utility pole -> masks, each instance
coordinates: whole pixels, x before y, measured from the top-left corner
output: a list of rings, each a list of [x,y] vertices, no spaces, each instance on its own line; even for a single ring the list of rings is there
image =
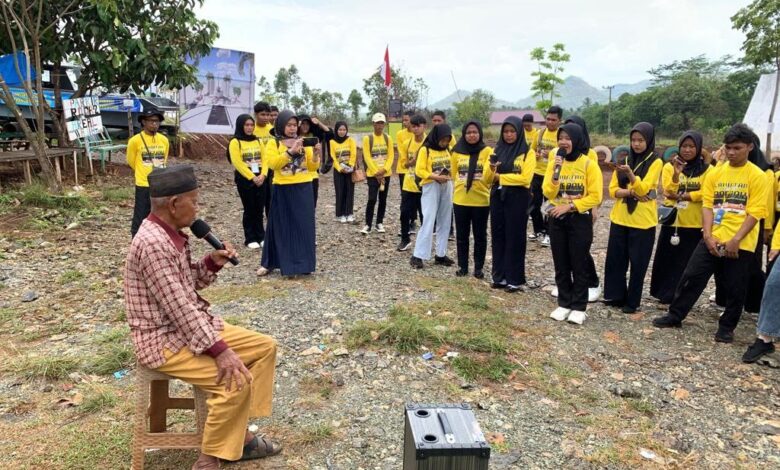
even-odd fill
[[[608,90],[608,121],[607,126],[608,134],[612,135],[611,122],[611,109],[612,95],[612,91],[615,86],[611,85],[609,86],[602,87],[607,90]]]

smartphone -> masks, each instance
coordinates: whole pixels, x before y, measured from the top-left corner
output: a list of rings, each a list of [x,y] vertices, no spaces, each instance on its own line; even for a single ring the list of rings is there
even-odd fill
[[[617,156],[617,164],[620,165],[625,165],[627,160],[627,154],[623,153],[622,153]]]
[[[492,154],[491,154],[489,158],[490,164],[494,165],[498,162],[498,158],[496,154],[494,153]]]
[[[306,147],[312,147],[316,146],[319,142],[319,139],[316,137],[305,137],[301,140],[303,140],[303,146]]]

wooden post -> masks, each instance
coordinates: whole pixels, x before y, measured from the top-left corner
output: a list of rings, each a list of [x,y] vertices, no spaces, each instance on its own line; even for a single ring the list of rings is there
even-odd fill
[[[25,179],[27,183],[28,184],[32,184],[32,175],[30,161],[25,159],[23,163]]]
[[[74,170],[74,181],[76,186],[78,186],[78,169],[77,152],[75,149],[72,154]]]
[[[54,159],[55,167],[55,171],[56,177],[59,183],[62,183],[62,176],[60,162],[60,157],[55,155]]]

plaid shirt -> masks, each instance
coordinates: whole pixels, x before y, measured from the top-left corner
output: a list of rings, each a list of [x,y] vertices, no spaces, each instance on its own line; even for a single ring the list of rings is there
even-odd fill
[[[192,263],[188,237],[182,233],[174,230],[152,213],[142,224],[132,242],[127,257],[124,275],[124,285],[127,316],[138,362],[150,368],[156,368],[165,363],[163,352],[164,347],[175,353],[184,347],[189,347],[194,354],[211,353],[209,349],[220,343],[219,332],[224,328],[222,319],[209,313],[209,303],[198,294],[197,290],[206,287],[215,280],[220,267],[207,255],[196,263]]]

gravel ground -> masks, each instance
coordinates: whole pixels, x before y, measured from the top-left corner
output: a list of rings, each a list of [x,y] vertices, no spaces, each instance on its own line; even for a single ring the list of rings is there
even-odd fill
[[[261,428],[278,437],[288,446],[284,454],[269,460],[238,465],[231,468],[392,469],[402,468],[403,438],[403,405],[408,402],[469,402],[494,447],[490,468],[766,468],[780,466],[780,376],[777,368],[743,365],[739,357],[754,337],[756,315],[744,315],[732,346],[712,342],[719,312],[705,301],[699,303],[681,330],[654,330],[649,321],[663,309],[647,298],[640,313],[628,316],[597,303],[590,306],[586,323],[580,327],[553,322],[547,316],[556,306],[548,292],[553,282],[550,250],[529,242],[527,272],[540,288],[512,295],[491,291],[487,282],[470,278],[467,283],[484,290],[513,317],[528,346],[518,373],[505,383],[485,382],[468,383],[456,375],[443,357],[426,361],[418,355],[403,355],[382,342],[367,348],[344,350],[344,337],[357,320],[383,320],[393,305],[430,301],[437,293],[418,285],[419,278],[454,279],[454,269],[429,265],[420,273],[408,266],[409,253],[396,252],[400,195],[397,180],[393,179],[385,223],[387,234],[360,235],[366,192],[365,184],[356,190],[355,226],[335,222],[331,175],[321,177],[317,227],[317,273],[290,281],[275,274],[257,281],[258,252],[240,248],[241,265],[224,269],[214,291],[231,297],[215,304],[214,311],[231,318],[240,317],[253,328],[276,337],[280,346],[273,417],[256,422]],[[5,261],[0,269],[2,308],[25,308],[21,297],[33,290],[40,298],[29,304],[39,322],[26,327],[34,330],[64,317],[80,325],[75,330],[41,343],[51,355],[88,347],[90,337],[117,324],[108,313],[122,310],[121,269],[126,251],[131,204],[125,203],[69,230],[36,234],[12,231],[6,222],[0,246]],[[229,169],[222,163],[197,162],[201,189],[201,215],[222,239],[242,242],[241,209]],[[0,404],[0,412],[40,389],[3,374],[0,387],[7,396]],[[606,252],[608,221],[604,216],[597,223],[596,241],[592,250],[601,271]],[[84,287],[55,284],[52,280],[73,269],[87,273],[93,284]],[[545,387],[523,377],[523,369],[537,366],[550,378]],[[12,356],[24,347],[11,336],[11,347],[3,348],[3,356]],[[149,468],[179,468],[162,460]],[[24,450],[15,454],[8,462],[24,462]],[[206,252],[206,245],[195,241],[196,253]],[[2,438],[0,450],[13,443],[13,439]],[[7,410],[0,422],[12,422]],[[13,423],[35,418],[24,414]]]

